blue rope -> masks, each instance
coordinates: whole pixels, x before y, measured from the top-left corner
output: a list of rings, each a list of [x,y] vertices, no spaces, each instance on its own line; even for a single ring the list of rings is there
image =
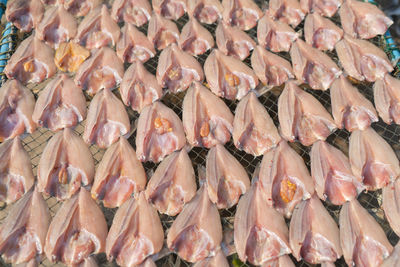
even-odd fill
[[[391,35],[389,31],[387,31],[384,36],[386,43],[387,49],[387,51],[388,49],[392,56],[392,60],[396,62],[400,59],[400,51]]]
[[[2,33],[0,41],[0,85],[2,85],[6,79],[6,77],[4,73],[3,72],[5,65],[6,67],[7,62],[15,48],[15,39],[13,36],[17,33],[17,29],[9,22],[8,22],[5,27],[5,28]],[[8,0],[0,0],[0,19],[4,14],[6,9],[7,1]]]
[[[1,18],[5,12],[7,3],[7,0],[0,0],[0,20]]]
[[[3,71],[7,63],[15,49],[16,45],[16,39],[17,27],[13,26],[11,22],[7,22],[5,29],[3,31],[2,36],[0,40],[0,85],[4,83],[6,79],[6,76]]]

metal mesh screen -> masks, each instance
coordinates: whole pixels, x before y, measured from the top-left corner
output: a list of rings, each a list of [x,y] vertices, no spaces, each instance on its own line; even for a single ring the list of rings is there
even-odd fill
[[[384,216],[381,206],[381,190],[374,192],[362,193],[359,197],[360,203],[371,213],[384,229],[392,245],[396,244],[399,238],[394,234]],[[45,128],[38,128],[34,134],[23,136],[23,144],[31,157],[32,165],[35,174],[41,154],[47,142],[55,134]],[[398,141],[400,134],[400,125],[387,125],[380,120],[372,126],[392,147],[400,158],[400,148]],[[251,177],[256,167],[262,158],[252,156],[236,149],[231,141],[225,146],[241,163]],[[259,97],[260,102],[265,106],[277,126],[278,124],[277,103],[282,87],[271,90]],[[326,140],[340,149],[348,155],[348,141],[350,134],[345,130],[337,130]],[[182,118],[182,103],[185,92],[174,95],[169,93],[163,97],[162,101],[176,112]],[[207,149],[201,148],[193,148],[189,154],[195,170],[200,166],[205,166],[205,160],[207,153]],[[180,259],[175,254],[168,254],[157,261],[157,266],[189,266],[190,264]],[[228,210],[221,210],[220,212],[224,229],[233,229],[235,207]],[[314,96],[331,112],[329,91],[317,91],[307,88],[303,88]],[[354,85],[373,103],[372,83],[358,82]],[[310,148],[297,143],[290,144],[303,158],[308,167],[310,166],[309,153]],[[53,217],[62,204],[50,196],[46,199]],[[105,151],[95,146],[89,146],[97,166]],[[105,208],[100,204],[106,218],[108,226],[111,225],[116,209]],[[159,55],[159,51],[156,57],[149,60],[145,65],[149,71],[155,74]],[[335,220],[338,221],[340,207],[325,203],[326,207]],[[169,216],[159,215],[166,233],[175,218]],[[98,263],[102,266],[115,266],[115,263],[108,263],[104,254],[96,256]],[[236,255],[231,255],[228,259],[233,266],[249,266],[238,261]],[[30,86],[36,98],[38,93],[43,88],[45,83]],[[0,224],[8,213],[9,207],[3,206],[0,211]],[[180,31],[188,19],[187,14],[176,22]],[[148,174],[155,170],[156,165],[152,163],[145,163],[144,166]],[[384,39],[380,37],[372,40],[373,43],[385,49]],[[85,121],[74,128],[77,134],[82,135]],[[138,114],[127,108],[132,123],[138,118]],[[236,102],[225,100],[228,106],[234,113],[236,106]],[[214,35],[216,25],[203,25]],[[202,66],[209,53],[197,57]],[[256,27],[247,32],[252,37],[256,40]],[[45,259],[40,266],[56,266]],[[267,5],[267,1],[257,1],[263,10]],[[135,133],[128,140],[135,148]],[[335,52],[327,52],[339,65]],[[336,262],[336,266],[345,266],[343,258]],[[340,21],[337,15],[331,20],[340,25]],[[290,57],[288,53],[279,54],[290,61]],[[299,262],[296,266],[310,266],[304,262]],[[142,32],[147,33],[147,26],[139,28]],[[302,33],[303,26],[302,24],[295,29]],[[248,57],[244,62],[250,66],[250,61]],[[28,36],[26,35],[17,40],[20,41]],[[90,100],[89,96],[87,104],[89,105]],[[116,96],[119,92],[115,90]],[[0,265],[5,265],[1,261]]]

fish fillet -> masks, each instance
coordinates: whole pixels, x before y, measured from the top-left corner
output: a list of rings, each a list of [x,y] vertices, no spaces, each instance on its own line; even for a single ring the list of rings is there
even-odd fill
[[[279,20],[290,25],[294,28],[298,26],[303,20],[305,16],[305,12],[302,9],[298,0],[269,0],[269,7],[268,12],[275,20]]]
[[[218,0],[191,0],[187,2],[188,15],[194,17],[202,23],[209,24],[215,23],[218,20],[222,18],[223,7],[222,6],[221,2]]]
[[[344,155],[342,151],[324,141],[318,141],[313,144],[310,154],[311,162],[311,173],[314,181],[316,193],[324,201],[328,200],[335,205],[340,205],[357,197],[360,192],[364,190],[361,177],[353,175],[349,160],[346,155]]]
[[[185,204],[191,200],[196,195],[196,183],[194,170],[190,159],[184,147],[181,151],[175,151],[164,159],[160,164],[150,179],[145,192],[147,200],[156,207],[159,212],[171,216],[175,216],[181,212]]]
[[[197,262],[192,266],[195,267],[228,267],[230,266],[227,259],[222,250],[219,250],[216,254],[215,256],[209,257],[204,259],[204,260]]]
[[[152,8],[150,4],[149,0],[117,0],[113,2],[111,13],[111,17],[117,22],[123,21],[127,24],[132,24],[138,27],[140,27],[147,23],[150,19],[152,12]]]
[[[32,169],[30,157],[26,150],[25,150],[19,137],[16,137],[11,140],[7,140],[0,144],[0,201],[10,204],[18,200],[33,186],[35,179]]]
[[[395,153],[389,144],[372,128],[368,128],[363,131],[358,130],[353,132],[350,137],[349,156],[353,174],[357,177],[361,177],[367,190],[373,191],[382,188],[399,177],[400,171],[399,161],[397,158]]]
[[[92,198],[103,201],[103,206],[110,208],[120,207],[134,192],[136,194],[145,189],[147,180],[144,168],[141,163],[137,158],[135,151],[129,143],[124,137],[120,137],[119,141],[110,146],[106,151],[97,167],[91,192]]]
[[[178,43],[180,47],[183,51],[187,52],[195,56],[203,54],[207,51],[214,47],[214,39],[210,32],[205,28],[195,19],[191,18],[184,26],[182,29]]]
[[[313,181],[305,164],[301,156],[296,153],[285,141],[281,141],[278,146],[264,155],[260,167],[260,184],[267,200],[267,204],[275,209],[289,219],[295,207],[299,203],[303,200],[310,198],[314,192],[314,186]]]
[[[325,140],[332,132],[336,130],[336,126],[331,116],[319,101],[310,94],[299,88],[294,81],[286,82],[285,88],[279,98],[278,103],[278,116],[280,124],[281,136],[287,140],[292,142],[298,140],[305,146],[311,145],[318,140]]]
[[[40,0],[13,0],[3,3],[3,5],[6,3],[7,7],[3,7],[7,21],[9,21],[22,32],[29,32],[39,24],[43,17],[44,11],[44,6]]]
[[[19,82],[13,79],[5,82],[0,89],[0,141],[2,141],[16,137],[26,132],[28,133],[32,133],[36,130],[36,125],[32,118],[32,114],[34,110],[35,102],[34,96],[29,89],[25,87]]]
[[[177,150],[180,150],[185,145],[186,140],[182,123],[180,119],[173,110],[167,107],[162,103],[157,101],[151,105],[144,108],[139,116],[136,134],[136,150],[139,160],[144,162],[146,161],[159,162],[166,156]]]
[[[216,255],[222,240],[222,228],[220,218],[217,207],[209,199],[206,185],[203,184],[193,199],[185,205],[181,213],[177,216],[168,232],[167,239],[167,244],[169,249],[177,253],[180,258],[190,262],[196,262],[212,256]]]
[[[212,92],[220,97],[223,97],[232,100],[236,99],[239,100],[243,98],[250,90],[256,88],[259,82],[258,79],[253,70],[244,63],[238,59],[233,57],[224,55],[221,51],[214,49],[207,58],[204,64],[204,72],[209,86]]]
[[[106,148],[118,140],[120,136],[122,136],[128,133],[130,129],[130,123],[128,115],[122,102],[108,89],[103,89],[95,95],[90,104],[86,121],[83,137],[84,141],[89,144],[95,144],[101,148]]]
[[[167,19],[156,13],[153,13],[149,21],[147,35],[148,38],[157,50],[162,50],[168,46],[173,43],[177,43],[179,38],[180,33],[178,28],[176,24],[172,21]]]
[[[398,195],[399,197],[400,187],[400,180],[397,180],[393,182],[384,187],[382,191],[382,207],[385,213],[385,216],[390,225],[392,230],[397,234],[400,234],[400,222],[399,218],[400,214],[400,208],[399,210],[400,205]]]
[[[263,84],[269,87],[282,86],[287,80],[295,78],[292,67],[289,61],[277,55],[266,50],[262,46],[258,45],[254,50],[251,57],[251,65],[255,73],[260,80]]]
[[[234,118],[232,113],[224,102],[209,90],[199,83],[195,82],[189,89],[185,96],[183,103],[183,125],[188,143],[193,146],[200,146],[210,148],[219,143],[224,144],[230,140],[233,129],[233,122]]]
[[[37,190],[36,188],[32,187],[21,199],[12,206],[7,216],[2,222],[0,230],[0,253],[5,262],[15,265],[21,264],[34,265],[37,257],[40,257],[44,252],[44,248],[47,230],[48,230],[51,218],[49,210],[47,205],[41,194]]]
[[[170,92],[175,93],[187,90],[186,89],[190,86],[193,81],[202,82],[204,79],[204,75],[203,70],[200,64],[193,56],[179,48],[179,46],[175,44],[171,44],[171,45],[163,50],[160,54],[156,72],[156,77],[158,82],[163,88],[167,88]]]
[[[239,28],[230,26],[222,21],[220,21],[215,31],[216,41],[219,50],[226,55],[235,57],[241,60],[243,60],[249,56],[251,50],[253,50],[256,45],[256,43],[252,38]]]
[[[316,48],[323,51],[326,50],[330,50],[330,51],[334,49],[337,42],[343,38],[343,30],[340,28],[330,20],[321,16],[317,12],[307,15],[304,26],[304,34],[306,42],[307,43]]]
[[[334,81],[330,89],[332,110],[333,117],[336,124],[340,129],[345,128],[349,131],[360,130],[364,130],[370,126],[374,122],[378,122],[378,116],[372,103],[361,94],[356,87],[353,86],[347,78],[342,75]]]
[[[373,82],[379,79],[383,79],[386,73],[393,71],[393,68],[385,52],[370,42],[365,40],[355,39],[349,35],[345,34],[343,39],[337,43],[335,49],[343,68],[348,75],[360,81],[366,80],[370,82]]]
[[[140,192],[135,198],[133,197],[126,201],[117,211],[114,217],[112,226],[107,237],[106,252],[109,262],[115,259],[120,266],[137,266],[143,262],[147,257],[160,251],[163,245],[164,234],[160,219],[155,208],[146,200],[144,192]]]
[[[262,190],[260,182],[256,181],[252,185],[249,191],[240,199],[235,216],[234,225],[234,239],[236,250],[241,261],[246,262],[246,260],[252,264],[256,265],[260,265],[271,260],[277,259],[279,257],[291,253],[289,242],[289,233],[283,216],[271,207],[269,207],[267,197]]]
[[[336,64],[328,55],[306,43],[300,39],[298,39],[292,46],[290,53],[291,58],[294,72],[297,79],[303,82],[308,84],[312,89],[327,90],[331,85],[335,79],[339,77],[343,73],[340,69]]]
[[[75,85],[74,81],[65,74],[60,74],[48,83],[45,88],[40,91],[32,116],[33,121],[39,126],[48,128],[52,131],[57,131],[64,128],[73,127],[86,118],[86,99],[81,89]]]
[[[298,39],[299,35],[286,23],[278,20],[273,19],[268,12],[260,19],[257,28],[257,36],[258,42],[260,46],[273,52],[288,52],[294,42]]]
[[[233,126],[233,134],[232,134],[234,143],[237,148],[255,156],[259,156],[277,146],[281,139],[277,129],[274,123],[263,104],[260,103],[255,93],[251,92],[243,98],[238,104],[235,111],[235,116]]]
[[[80,23],[77,32],[76,39],[79,44],[86,47],[88,49],[97,49],[109,45],[114,46],[118,41],[120,37],[120,29],[116,22],[112,18],[106,5],[102,5],[92,10]]]
[[[375,83],[373,87],[374,93],[374,101],[376,109],[379,115],[385,123],[389,124],[393,123],[400,124],[400,91],[397,89],[400,88],[400,80],[393,77],[389,74],[385,74],[384,79],[378,79]]]
[[[262,17],[263,13],[256,3],[252,0],[222,0],[223,14],[222,12],[223,19],[226,23],[232,26],[237,26],[242,30],[246,31],[251,29],[257,25],[257,21]]]
[[[246,171],[239,161],[224,148],[222,144],[218,144],[209,150],[206,160],[206,178],[207,188],[210,200],[220,209],[227,209],[235,205],[238,201],[241,195],[245,193],[250,188],[250,181]]]
[[[119,88],[121,98],[125,105],[130,106],[134,110],[140,112],[147,106],[160,99],[163,95],[163,91],[161,87],[158,83],[155,75],[151,74],[140,61],[137,60],[131,64],[131,65],[126,71],[122,80],[121,84]]]
[[[49,45],[54,48],[58,48],[61,43],[65,43],[74,38],[77,32],[78,23],[74,17],[61,5],[57,7],[55,6],[50,8],[46,11],[42,20],[38,26],[36,30],[36,34],[37,38],[45,42]]]
[[[168,19],[175,20],[177,20],[185,14],[187,6],[187,2],[193,0],[152,0],[152,5],[155,12]]]
[[[54,196],[59,200],[63,200],[71,198],[79,189],[81,185],[85,186],[91,184],[95,175],[94,160],[88,147],[81,138],[70,129],[66,128],[55,135],[49,140],[41,156],[38,168],[38,190],[48,195]]]
[[[349,266],[380,266],[384,259],[389,256],[393,249],[380,225],[376,221],[368,212],[365,208],[362,207],[358,201],[355,198],[353,201],[347,202],[342,206],[339,219],[341,247],[342,247],[344,259]]]
[[[382,35],[388,30],[389,26],[393,24],[393,21],[388,17],[375,5],[371,3],[362,1],[352,0],[345,0],[339,11],[341,22],[344,32],[350,35],[355,38],[368,39],[372,38],[378,35]]]
[[[303,201],[297,206],[293,213],[290,223],[289,235],[290,243],[294,257],[298,260],[303,259],[307,262],[313,264],[320,264],[326,262],[333,263],[342,256],[342,251],[340,241],[339,229],[336,223],[317,196],[313,195],[311,198]]]
[[[4,72],[9,80],[15,78],[24,84],[31,83],[39,83],[48,78],[51,78],[56,72],[56,66],[54,62],[54,53],[53,49],[40,40],[33,34],[21,42],[16,50],[11,57],[4,69]]]
[[[343,1],[344,0],[300,0],[301,9],[306,13],[313,13],[311,12],[317,13],[322,16],[331,17],[336,14],[337,11],[341,5]]]
[[[80,66],[75,76],[74,80],[77,85],[83,89],[86,90],[89,95],[94,95],[103,88],[107,90],[112,89],[118,85],[122,80],[124,73],[124,68],[123,63],[117,55],[114,50],[108,47],[104,47],[95,51],[90,58],[83,62]]]
[[[140,61],[144,63],[155,56],[156,52],[153,45],[150,41],[145,34],[140,31],[134,26],[132,24],[126,23],[121,30],[122,34],[116,46],[116,51],[118,56],[123,62],[134,63],[134,61]]]
[[[80,191],[71,198],[64,202],[54,217],[49,227],[46,238],[46,243],[44,249],[47,257],[52,263],[61,262],[67,265],[72,266],[82,263],[87,258],[91,255],[105,252],[107,232],[107,225],[103,213],[100,208],[91,197],[89,192],[85,189],[81,187]]]
[[[91,11],[102,4],[103,0],[60,0],[63,4],[65,9],[70,13],[75,16],[85,16]]]

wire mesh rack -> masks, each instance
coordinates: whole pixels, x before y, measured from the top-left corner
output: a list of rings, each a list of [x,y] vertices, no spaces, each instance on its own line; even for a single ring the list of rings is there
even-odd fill
[[[381,190],[373,192],[364,192],[359,197],[360,202],[374,217],[380,223],[392,245],[396,244],[399,238],[391,229],[381,208]],[[35,174],[43,150],[47,143],[54,133],[44,128],[39,128],[32,134],[23,136],[22,141],[24,146],[31,158],[32,166]],[[399,142],[400,132],[400,125],[387,125],[381,120],[372,126],[393,148],[400,159],[400,146]],[[256,167],[261,161],[262,157],[255,157],[237,149],[231,140],[226,146],[230,153],[236,157],[251,177]],[[264,105],[276,125],[279,125],[278,121],[277,104],[282,87],[276,87],[259,97],[260,102]],[[328,137],[327,142],[337,147],[348,155],[348,142],[350,133],[345,130],[337,130]],[[166,94],[161,101],[176,112],[177,116],[182,117],[182,103],[185,92],[175,94]],[[160,257],[156,262],[158,266],[190,266],[190,264],[182,260],[174,254],[166,252],[164,257]],[[189,154],[195,170],[200,166],[205,166],[205,161],[208,150],[203,148],[193,148]],[[301,87],[317,98],[327,110],[331,111],[329,91],[322,91],[312,90],[306,86]],[[224,231],[230,232],[233,228],[233,220],[235,212],[235,207],[227,210],[220,210]],[[353,81],[355,86],[373,103],[372,83]],[[310,167],[309,151],[311,147],[305,147],[296,142],[290,144],[303,158],[307,166]],[[61,205],[54,197],[47,197],[46,201],[50,209],[51,214],[53,217]],[[92,144],[90,148],[97,167],[105,151]],[[101,203],[99,203],[104,213],[108,226],[111,226],[116,209],[105,208]],[[145,63],[146,68],[155,75],[160,51],[156,56]],[[340,208],[325,201],[325,206],[337,223]],[[160,215],[165,234],[173,222],[174,217]],[[95,257],[100,266],[116,266],[116,263],[107,262],[105,255],[101,254]],[[384,37],[379,37],[372,40],[374,44],[382,48],[389,54]],[[235,254],[228,257],[230,264],[234,266],[250,266],[240,262]],[[19,43],[29,35],[20,36],[11,31],[10,42]],[[36,98],[46,82],[40,84],[27,86],[32,90]],[[10,207],[3,205],[0,209],[0,224],[8,214]],[[151,163],[144,163],[145,170],[150,175],[158,165]],[[180,31],[188,20],[189,16],[185,15],[176,22]],[[138,119],[139,114],[127,108],[131,123]],[[84,121],[73,130],[79,135],[83,135]],[[233,113],[238,102],[224,100]],[[215,36],[216,23],[211,25],[203,25]],[[255,0],[263,10],[267,7],[268,1]],[[197,57],[202,66],[210,52]],[[46,259],[41,262],[41,266],[57,266],[62,264],[52,264]],[[247,32],[252,38],[256,39],[256,27]],[[329,56],[340,65],[335,52],[328,52]],[[135,148],[135,133],[128,140]],[[346,266],[343,259],[336,261],[336,266]],[[340,26],[340,21],[337,15],[331,19]],[[298,262],[296,266],[312,266],[304,262]],[[295,29],[302,34],[303,23]],[[288,53],[279,54],[290,61],[290,57]],[[147,25],[138,29],[147,34]],[[250,61],[248,57],[244,62],[250,66]],[[400,77],[399,71],[397,68],[394,74]],[[91,98],[87,95],[87,105]],[[118,90],[114,90],[114,94],[118,95]],[[0,261],[0,266],[7,265]],[[5,54],[8,58],[11,54]]]

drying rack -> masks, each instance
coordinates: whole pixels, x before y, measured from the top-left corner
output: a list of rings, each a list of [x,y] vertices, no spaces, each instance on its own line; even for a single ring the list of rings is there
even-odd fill
[[[381,208],[381,190],[373,192],[364,192],[358,198],[361,204],[369,211],[382,227],[392,245],[397,244],[399,238],[391,229]],[[9,21],[5,26],[0,41],[0,85],[7,79],[2,70],[20,42],[31,34],[19,34],[17,30]],[[30,155],[34,173],[36,173],[41,154],[47,142],[54,134],[49,129],[39,128],[32,134],[23,136],[22,140],[24,147]],[[400,78],[400,50],[396,45],[389,31],[384,35],[370,40],[376,45],[382,48],[388,55],[396,67],[393,75]],[[388,125],[381,120],[371,125],[393,148],[400,159],[400,125]],[[255,157],[237,149],[231,140],[225,147],[241,162],[251,178],[256,167],[261,161],[262,157]],[[259,97],[260,102],[264,105],[276,125],[279,125],[277,109],[278,98],[283,86],[272,89]],[[345,130],[337,130],[328,137],[327,142],[335,146],[348,155],[348,142],[350,133]],[[185,92],[175,94],[167,94],[162,98],[162,102],[175,111],[178,116],[182,118],[182,103]],[[190,266],[190,264],[182,260],[174,254],[166,253],[156,261],[157,266]],[[205,161],[208,150],[203,148],[193,148],[189,154],[196,172],[199,166],[205,166]],[[235,211],[235,207],[228,210],[220,210],[221,217],[224,231],[232,231]],[[303,86],[305,90],[317,98],[327,110],[331,111],[329,91],[312,90]],[[310,166],[309,152],[311,147],[305,147],[296,142],[290,144],[303,158],[309,169]],[[364,82],[353,84],[373,103],[372,83]],[[47,197],[46,200],[51,214],[53,217],[61,205],[54,197]],[[108,226],[111,225],[116,209],[105,208],[100,202],[99,204],[104,213]],[[89,147],[97,166],[105,151],[93,145]],[[145,63],[146,69],[155,74],[160,51],[156,56]],[[340,207],[325,202],[325,206],[337,223]],[[116,266],[116,263],[107,262],[105,254],[95,255],[99,266]],[[171,226],[174,218],[166,215],[160,215],[165,234],[167,229]],[[239,261],[236,254],[227,257],[232,266],[250,266]],[[39,92],[44,87],[44,83],[28,86],[37,98]],[[147,174],[151,174],[156,169],[156,163],[143,163]],[[0,223],[4,220],[10,207],[3,205],[0,209]],[[175,22],[180,31],[188,20],[187,14]],[[135,121],[139,114],[127,108],[131,122]],[[77,134],[83,135],[84,121],[74,129]],[[0,0],[0,18],[4,12],[7,0]],[[225,100],[231,111],[235,111],[237,102]],[[204,25],[215,37],[216,24]],[[60,264],[53,264],[45,259],[41,262],[41,266],[63,266]],[[268,1],[254,0],[264,10],[267,6]],[[209,53],[196,57],[202,66]],[[326,53],[340,66],[335,52]],[[256,27],[246,32],[256,40]],[[339,15],[335,15],[331,20],[340,25]],[[135,148],[135,133],[128,140]],[[346,266],[343,259],[336,261],[336,266]],[[296,266],[313,266],[305,262],[300,261]],[[278,53],[283,57],[290,61],[289,53]],[[294,29],[302,34],[303,23]],[[147,25],[138,29],[147,34]],[[244,62],[250,66],[250,61],[248,57]],[[87,105],[91,98],[87,95]],[[119,97],[118,90],[113,91]],[[0,266],[6,265],[0,260]],[[125,64],[125,69],[130,65]]]

